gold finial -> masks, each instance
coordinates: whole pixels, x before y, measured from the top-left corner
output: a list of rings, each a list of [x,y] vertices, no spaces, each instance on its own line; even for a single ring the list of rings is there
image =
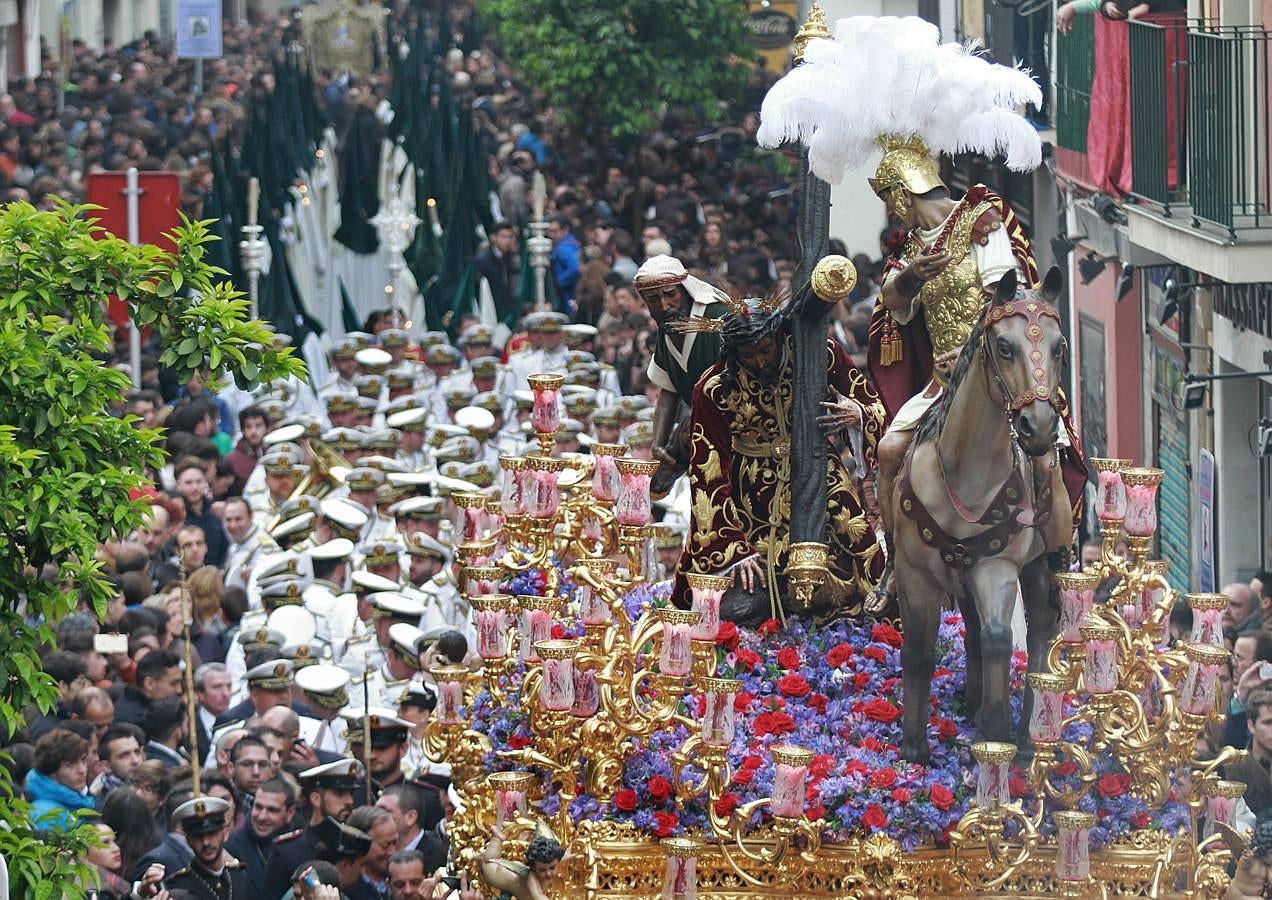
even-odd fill
[[[812,272],[811,283],[814,293],[822,300],[829,303],[838,302],[849,296],[857,283],[857,272],[851,261],[841,255],[828,255],[819,261]]]
[[[805,49],[809,41],[818,38],[827,38],[831,37],[825,13],[815,1],[809,11],[808,17],[797,33],[793,41],[794,47],[794,61],[796,65],[802,63]]]

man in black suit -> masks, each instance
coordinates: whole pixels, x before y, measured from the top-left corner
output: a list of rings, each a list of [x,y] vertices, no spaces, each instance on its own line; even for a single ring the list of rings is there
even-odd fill
[[[190,763],[183,753],[183,746],[188,730],[187,708],[180,697],[168,697],[150,704],[146,712],[144,728],[148,739],[145,750],[145,759],[161,761],[168,769],[177,769]]]
[[[513,225],[507,222],[500,222],[494,226],[488,243],[473,257],[473,266],[480,279],[485,282],[495,309],[497,319],[501,322],[516,318],[516,303],[520,273],[520,260],[517,250],[517,234]]]
[[[211,739],[216,719],[229,708],[233,690],[232,679],[225,663],[212,662],[203,664],[195,671],[194,684],[197,701],[196,731],[195,742],[197,749],[194,759],[200,764],[207,759],[212,743]]]
[[[257,787],[250,817],[227,840],[225,849],[245,865],[251,885],[263,885],[269,861],[273,854],[274,842],[292,822],[295,811],[295,801],[291,786],[284,779],[275,777]]]

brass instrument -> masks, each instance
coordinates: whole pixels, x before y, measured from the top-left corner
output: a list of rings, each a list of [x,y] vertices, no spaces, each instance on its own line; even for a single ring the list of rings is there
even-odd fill
[[[305,443],[310,455],[309,469],[297,483],[287,499],[292,499],[308,494],[321,499],[337,488],[343,486],[352,467],[349,461],[329,444],[317,438],[308,438]],[[281,516],[275,513],[264,530],[270,534],[281,523]]]

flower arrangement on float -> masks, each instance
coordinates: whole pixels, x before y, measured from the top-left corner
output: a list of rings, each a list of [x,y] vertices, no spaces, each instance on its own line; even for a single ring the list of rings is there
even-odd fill
[[[939,631],[929,727],[933,758],[928,766],[908,763],[900,757],[902,699],[899,634],[891,625],[845,622],[817,628],[795,620],[782,625],[772,619],[753,631],[723,622],[716,640],[719,676],[741,682],[732,702],[735,723],[728,753],[734,772],[729,789],[715,803],[720,817],[772,792],[775,766],[769,752],[774,745],[794,744],[812,751],[803,812],[822,827],[824,844],[841,843],[858,836],[882,832],[907,850],[948,845],[949,832],[969,809],[975,794],[977,766],[971,752],[975,730],[962,704],[966,673],[962,616],[948,612]],[[599,817],[622,823],[658,839],[708,827],[706,810],[697,798],[679,802],[673,785],[672,753],[687,738],[687,729],[678,726],[632,742],[618,790],[611,797],[577,796],[568,809],[575,822]],[[1154,828],[1175,832],[1188,825],[1188,805],[1172,799],[1155,809],[1131,792],[1131,779],[1108,753],[1097,757],[1098,783],[1077,807],[1097,817],[1089,839],[1094,850],[1115,842],[1137,829]],[[510,771],[515,765],[500,758],[499,750],[519,750],[534,745],[529,721],[518,701],[521,670],[511,673],[504,704],[496,704],[487,691],[478,694],[473,704],[473,728],[489,737],[493,748],[483,761],[490,771]],[[623,597],[630,617],[667,602],[671,583],[640,584]],[[1008,782],[1010,796],[1032,814],[1038,801],[1024,770],[1012,767]],[[1013,658],[1014,715],[1018,718],[1025,663],[1023,652]],[[700,693],[686,695],[681,710],[689,719],[702,719],[706,698]],[[506,588],[518,594],[546,581],[541,573],[521,573]],[[1076,787],[1077,765],[1061,763],[1052,782],[1059,788]],[[559,793],[548,783],[540,809],[549,816],[559,812]],[[582,628],[557,622],[548,632],[553,638],[579,637]],[[1064,740],[1085,742],[1084,725],[1066,728]]]

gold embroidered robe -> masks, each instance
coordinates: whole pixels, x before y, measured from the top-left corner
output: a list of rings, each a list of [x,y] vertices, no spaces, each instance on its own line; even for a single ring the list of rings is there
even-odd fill
[[[693,395],[689,470],[692,512],[686,552],[681,559],[673,599],[686,609],[691,601],[684,573],[727,574],[738,563],[758,553],[765,568],[774,615],[790,592],[784,575],[790,544],[791,469],[789,425],[793,386],[789,339],[780,375],[770,382],[739,367],[735,389],[727,390],[721,363],[704,374]],[[832,446],[827,459],[828,497],[827,537],[829,546],[828,576],[814,601],[814,608],[838,607],[841,614],[859,614],[862,601],[881,573],[883,559],[866,518],[858,483]],[[884,430],[885,412],[876,392],[837,342],[828,341],[828,384],[843,396],[857,401],[864,412],[862,427],[854,432],[861,476],[873,471],[875,447]]]

